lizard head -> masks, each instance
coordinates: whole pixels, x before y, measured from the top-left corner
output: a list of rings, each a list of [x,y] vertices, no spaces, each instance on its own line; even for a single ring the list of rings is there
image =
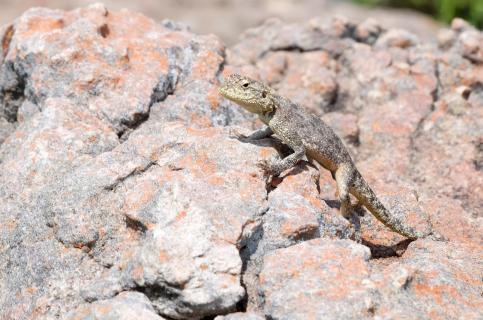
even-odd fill
[[[260,82],[237,74],[232,74],[225,79],[225,83],[219,89],[220,94],[226,98],[238,104],[250,112],[258,114],[263,114],[267,112],[272,112],[275,108],[275,104],[273,98],[274,91],[271,88]]]

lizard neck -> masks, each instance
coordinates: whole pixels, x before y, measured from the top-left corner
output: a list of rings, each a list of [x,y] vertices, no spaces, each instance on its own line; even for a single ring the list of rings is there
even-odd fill
[[[262,122],[263,122],[267,125],[269,125],[269,123],[276,114],[276,113],[281,111],[278,109],[280,109],[289,102],[288,100],[278,95],[274,94],[272,94],[270,98],[272,106],[272,108],[268,111],[263,112],[258,114],[258,115]]]
[[[276,111],[276,109],[269,112],[265,112],[260,114],[258,114],[260,119],[264,124],[269,125],[270,120],[272,119]]]

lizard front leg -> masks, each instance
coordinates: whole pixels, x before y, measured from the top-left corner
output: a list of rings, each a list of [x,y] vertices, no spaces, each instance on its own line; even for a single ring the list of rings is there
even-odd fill
[[[272,129],[271,128],[267,126],[267,127],[255,131],[248,136],[246,136],[236,131],[232,131],[232,136],[240,140],[258,140],[270,137],[273,133]]]
[[[299,146],[291,146],[294,151],[294,153],[281,160],[261,160],[258,165],[265,173],[269,175],[276,176],[286,170],[295,166],[298,162],[304,158],[305,154],[305,149],[302,144]]]

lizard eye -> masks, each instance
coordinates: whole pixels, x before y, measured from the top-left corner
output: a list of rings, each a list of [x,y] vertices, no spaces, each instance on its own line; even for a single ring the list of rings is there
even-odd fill
[[[267,97],[267,93],[268,92],[264,91],[262,93],[262,98],[266,98]]]
[[[242,86],[246,88],[247,87],[249,86],[249,83],[247,82],[243,83]]]

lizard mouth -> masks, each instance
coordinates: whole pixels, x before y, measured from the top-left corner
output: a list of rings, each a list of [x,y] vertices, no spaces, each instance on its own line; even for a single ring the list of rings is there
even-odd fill
[[[237,96],[240,96],[236,94],[233,89],[228,87],[229,86],[221,86],[219,89],[219,93],[224,97],[232,101],[239,103],[243,102],[244,101],[239,101],[239,99],[237,99]]]
[[[219,92],[223,97],[228,98],[227,88],[223,86],[219,88]]]
[[[250,98],[246,97],[244,97],[239,94],[231,88],[228,88],[224,86],[223,86],[219,88],[219,92],[222,96],[231,101],[237,104],[247,110],[251,112],[256,113],[257,112],[257,108],[255,106],[252,102]]]

